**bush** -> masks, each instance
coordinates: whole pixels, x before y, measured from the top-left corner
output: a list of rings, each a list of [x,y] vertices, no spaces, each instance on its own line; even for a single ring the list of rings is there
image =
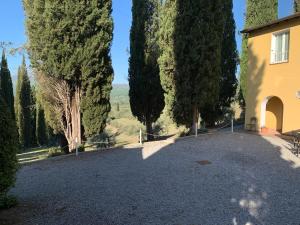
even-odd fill
[[[17,201],[16,197],[12,196],[11,196],[4,195],[0,196],[0,209],[8,209],[13,207],[16,206],[18,202]]]
[[[17,159],[16,155],[18,151],[18,138],[16,124],[12,117],[11,113],[10,113],[6,104],[0,95],[0,155],[0,205],[4,207],[10,204],[9,197],[7,197],[7,193],[10,188],[15,184],[17,168]]]
[[[60,156],[66,154],[61,150],[63,149],[56,147],[52,147],[54,148],[50,148],[48,151],[48,157],[53,157]]]
[[[84,152],[85,150],[85,146],[84,145],[80,145],[78,148],[78,152]]]

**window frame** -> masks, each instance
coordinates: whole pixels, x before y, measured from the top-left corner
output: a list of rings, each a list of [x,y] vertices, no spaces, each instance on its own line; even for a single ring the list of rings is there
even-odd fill
[[[290,37],[291,33],[289,28],[287,29],[282,30],[272,33],[271,40],[271,49],[270,64],[273,65],[285,63],[287,63],[289,62],[290,50]],[[276,59],[275,55],[276,55],[276,36],[284,34],[287,33],[288,35],[288,42],[287,55],[287,59],[285,60],[276,61],[275,59]]]

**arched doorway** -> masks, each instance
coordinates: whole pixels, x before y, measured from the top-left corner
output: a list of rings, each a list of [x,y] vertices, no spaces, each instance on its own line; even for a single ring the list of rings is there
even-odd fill
[[[267,128],[275,131],[282,132],[283,122],[283,103],[280,98],[279,98],[275,96],[270,96],[265,99],[262,104],[261,119],[261,128]]]

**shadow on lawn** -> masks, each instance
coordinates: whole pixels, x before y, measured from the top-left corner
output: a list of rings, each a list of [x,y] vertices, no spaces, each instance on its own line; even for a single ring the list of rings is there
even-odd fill
[[[119,149],[102,152],[94,152],[81,154],[79,158],[72,156],[61,159],[39,162],[23,168],[18,177],[17,187],[12,191],[20,198],[20,207],[0,213],[1,224],[148,224],[193,224],[197,225],[216,224],[248,225],[253,224],[299,224],[300,194],[299,190],[300,180],[300,160],[292,155],[279,144],[272,144],[271,139],[247,134],[234,134],[224,133],[196,138],[192,138],[180,140],[174,143],[164,142],[147,143],[141,148]],[[201,164],[197,162],[205,160],[211,163]],[[10,222],[17,218],[18,221]]]

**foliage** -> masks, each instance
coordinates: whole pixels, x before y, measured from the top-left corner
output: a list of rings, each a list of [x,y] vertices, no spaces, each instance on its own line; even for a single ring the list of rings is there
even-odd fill
[[[1,145],[0,146],[0,205],[4,206],[8,204],[6,195],[10,187],[14,185],[16,178],[17,164],[17,160],[16,156],[18,149],[18,145],[17,130],[15,122],[13,119],[9,109],[1,95],[0,96],[0,141]]]
[[[300,12],[300,0],[294,0],[294,11],[296,12]]]
[[[167,111],[174,120],[173,107],[176,101],[176,83],[175,76],[176,67],[174,50],[175,48],[174,38],[175,32],[175,26],[177,11],[176,0],[166,0],[162,8],[160,15],[160,20],[159,41],[159,45],[161,49],[161,53],[159,59],[160,73],[160,77],[163,88],[165,92],[165,99],[166,107]]]
[[[36,105],[36,137],[38,145],[42,146],[46,144],[47,144],[47,138],[48,140],[47,133],[47,127],[45,119],[44,110],[39,102],[37,102]]]
[[[219,93],[219,82],[221,71],[221,48],[224,20],[222,10],[222,0],[210,1],[201,1],[167,0],[162,13],[160,37],[160,46],[162,50],[162,54],[160,58],[161,74],[161,78],[164,89],[166,92],[166,102],[171,113],[171,116],[178,125],[184,125],[190,128],[197,119],[197,113],[204,105],[213,103],[218,99]]]
[[[111,109],[110,100],[110,94],[112,87],[113,71],[110,53],[113,35],[112,4],[111,0],[98,1],[94,0],[92,4],[87,5],[84,9],[87,12],[92,11],[91,15],[86,17],[83,15],[81,19],[90,30],[84,34],[88,37],[83,46],[83,56],[82,77],[83,97],[82,101],[83,119],[83,123],[86,137],[101,133],[104,129],[106,124],[106,120]],[[98,32],[93,32],[95,30]]]
[[[36,127],[37,129],[36,124],[37,113],[36,102],[36,88],[35,86],[31,86],[31,104],[30,108],[31,114],[31,147],[37,147],[38,142],[37,144]]]
[[[156,0],[133,0],[132,14],[133,16],[130,38],[130,48],[129,71],[129,82],[130,88],[129,93],[131,110],[133,115],[142,123],[146,125],[148,133],[152,133],[152,123],[158,119],[164,108],[164,96],[162,87],[160,81],[158,60],[159,54],[159,48],[157,43],[158,37],[159,22],[158,18],[160,1]]]
[[[0,193],[0,210],[3,209],[8,209],[14,207],[18,204],[17,198],[13,196],[9,195],[10,196],[5,195],[1,195]]]
[[[246,15],[245,28],[248,28],[265,24],[278,18],[278,0],[247,0],[247,10]],[[240,96],[246,97],[247,90],[246,89],[246,85],[248,66],[248,40],[247,35],[243,35],[242,49],[242,53],[240,63],[240,83],[242,92]]]
[[[62,150],[61,148],[57,147],[51,147],[53,148],[49,148],[48,153],[48,157],[53,157],[60,156],[65,154]]]
[[[61,121],[61,117],[63,117],[62,103],[57,100],[58,96],[58,94],[54,89],[53,85],[62,87],[61,88],[61,89],[68,88],[65,86],[65,82],[61,82],[60,80],[56,79],[47,79],[45,75],[41,75],[41,73],[36,72],[35,75],[36,80],[38,84],[37,89],[36,95],[37,99],[37,102],[44,111],[44,115],[46,123],[52,131],[54,135],[62,134],[63,132],[63,127]],[[40,106],[35,106],[38,107]]]
[[[4,100],[9,108],[12,114],[12,118],[14,119],[15,118],[14,103],[14,99],[13,86],[10,72],[8,66],[7,60],[5,55],[5,51],[3,49],[0,71],[0,87]]]
[[[52,111],[51,113],[45,112],[47,118],[59,119],[51,124],[58,124],[58,130],[62,130],[71,145],[75,138],[81,139],[81,114],[86,137],[100,132],[104,129],[107,116],[110,110],[110,105],[109,100],[113,75],[110,54],[110,50],[112,38],[113,24],[111,16],[112,6],[111,0],[105,0],[101,1],[95,0],[88,1],[82,0],[77,1],[71,0],[62,1],[58,0],[23,0],[26,13],[26,24],[29,41],[29,53],[32,65],[38,72],[42,72],[42,75],[60,82],[65,82],[68,92],[64,92],[65,96],[59,99],[64,99],[65,105],[61,105],[62,101],[56,102],[56,106],[60,105],[62,117]],[[70,106],[70,110],[62,110]],[[57,91],[53,85],[53,92]],[[44,107],[46,111],[50,107]]]
[[[21,146],[26,148],[31,146],[32,127],[31,120],[31,89],[30,82],[27,71],[25,62],[25,58],[23,56],[23,61],[21,67],[19,67],[18,72],[18,76],[16,92],[15,107],[17,125],[18,129],[19,139]]]
[[[237,84],[236,74],[238,59],[238,55],[236,42],[235,35],[235,24],[233,12],[233,0],[224,0],[223,11],[225,18],[223,38],[222,42],[221,65],[221,74],[219,82],[220,88],[218,100],[212,104],[207,105],[201,109],[201,116],[205,121],[208,125],[214,125],[215,121],[222,118],[228,109],[230,108],[236,94]]]

